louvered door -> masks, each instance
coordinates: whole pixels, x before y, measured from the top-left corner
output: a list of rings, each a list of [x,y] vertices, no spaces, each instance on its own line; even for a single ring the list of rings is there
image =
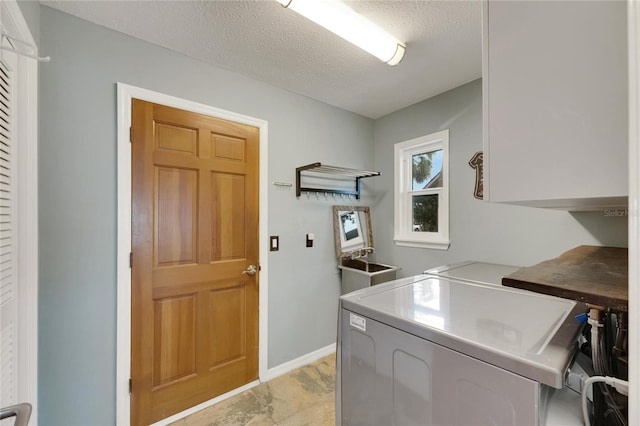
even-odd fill
[[[17,404],[17,374],[18,322],[18,300],[16,276],[16,263],[15,216],[14,212],[15,200],[14,164],[15,164],[12,128],[12,113],[13,109],[11,83],[11,74],[7,65],[0,60],[0,407]]]

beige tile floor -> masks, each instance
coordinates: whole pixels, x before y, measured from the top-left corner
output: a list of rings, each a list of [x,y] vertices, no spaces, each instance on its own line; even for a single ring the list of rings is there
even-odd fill
[[[323,426],[334,425],[335,405],[335,354],[333,354],[276,378],[173,423],[170,426],[286,426]]]

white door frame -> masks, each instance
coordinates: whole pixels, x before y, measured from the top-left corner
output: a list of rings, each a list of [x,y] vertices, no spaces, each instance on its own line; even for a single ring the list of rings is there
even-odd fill
[[[30,402],[33,408],[30,423],[38,424],[38,226],[38,138],[38,64],[36,60],[20,55],[16,55],[17,70],[13,70],[18,76],[16,91],[16,120],[14,129],[16,172],[14,176],[18,195],[15,215],[17,248],[18,342],[17,355],[18,402]],[[0,14],[4,23],[1,30],[36,47],[35,42],[16,0],[3,0],[0,4]]]
[[[117,82],[117,162],[118,166],[117,179],[117,248],[117,338],[116,393],[116,421],[118,425],[127,425],[130,421],[130,399],[129,390],[131,341],[131,272],[129,262],[129,255],[131,251],[131,144],[129,140],[129,129],[131,125],[131,100],[134,98],[257,127],[260,133],[259,185],[260,189],[259,208],[259,263],[261,267],[259,286],[259,377],[264,378],[267,373],[267,327],[268,311],[267,295],[268,281],[267,208],[268,176],[267,172],[268,122],[264,120],[239,114],[179,98]],[[185,415],[214,403],[218,400],[214,399],[181,413]]]

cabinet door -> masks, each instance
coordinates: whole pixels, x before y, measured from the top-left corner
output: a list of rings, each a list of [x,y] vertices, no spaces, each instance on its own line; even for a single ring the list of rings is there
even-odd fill
[[[625,205],[627,193],[627,61],[626,2],[568,1],[547,2],[529,1],[489,1],[484,7],[483,66],[485,181],[485,196],[489,201],[562,208],[581,208]]]

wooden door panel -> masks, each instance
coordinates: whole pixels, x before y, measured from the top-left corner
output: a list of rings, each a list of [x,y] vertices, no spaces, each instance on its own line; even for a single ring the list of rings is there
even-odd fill
[[[156,299],[154,305],[154,352],[153,387],[157,388],[188,376],[196,374],[196,298],[195,293],[187,296]]]
[[[223,159],[239,161],[244,162],[245,158],[245,146],[246,140],[243,138],[235,138],[225,135],[213,133],[211,135],[211,142],[213,157]]]
[[[155,244],[156,254],[156,265],[165,266],[196,262],[198,235],[197,219],[198,171],[164,167],[156,167],[156,173],[155,208],[156,216],[155,220],[156,226]]]
[[[196,129],[183,127],[162,123],[156,123],[155,132],[156,147],[161,150],[165,150],[176,153],[188,154],[193,156],[197,155],[198,139],[198,130]]]
[[[246,185],[244,176],[224,173],[212,173],[211,178],[212,217],[211,234],[212,245],[211,249],[212,257],[211,261],[223,261],[235,259],[242,259],[246,257],[245,240],[245,233],[246,215],[245,211]]]
[[[205,401],[256,379],[258,372],[258,274],[252,276],[240,274],[251,264],[258,265],[258,174],[259,131],[255,128],[134,99],[132,103],[133,130],[132,219],[133,262],[132,267],[132,424],[149,424]]]
[[[246,298],[245,285],[219,290],[212,290],[209,294],[209,338],[210,368],[212,369],[224,364],[246,357]]]

